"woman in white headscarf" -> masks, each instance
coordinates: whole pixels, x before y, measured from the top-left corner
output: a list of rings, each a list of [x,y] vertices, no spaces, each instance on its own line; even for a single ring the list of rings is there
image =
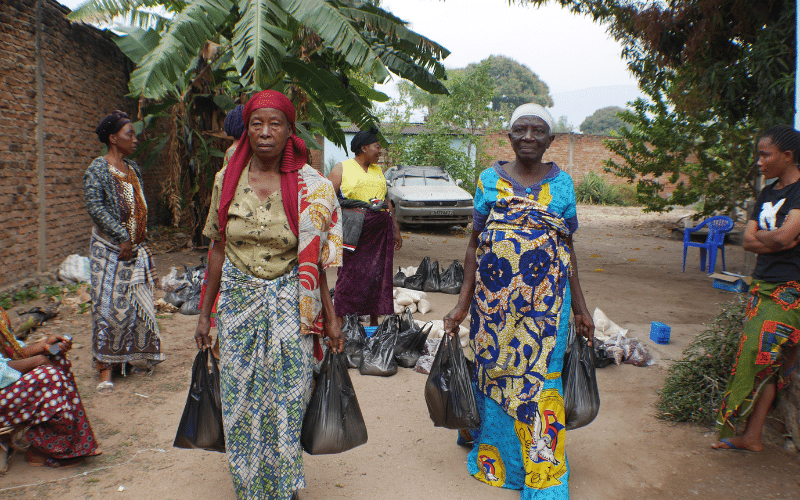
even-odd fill
[[[591,340],[594,328],[579,282],[572,237],[578,225],[572,179],[554,163],[543,161],[543,155],[554,139],[552,116],[537,104],[526,104],[516,109],[512,116],[508,136],[515,154],[514,162],[499,161],[481,173],[476,191],[473,230],[465,257],[465,280],[457,305],[444,319],[446,331],[454,333],[469,311],[471,315],[470,343],[475,355],[475,367],[472,376],[481,422],[479,428],[461,431],[458,443],[472,447],[467,463],[469,472],[477,479],[493,486],[522,490],[521,499],[567,499],[569,472],[564,448],[565,414],[560,374],[567,342],[570,313],[572,308],[576,331]]]

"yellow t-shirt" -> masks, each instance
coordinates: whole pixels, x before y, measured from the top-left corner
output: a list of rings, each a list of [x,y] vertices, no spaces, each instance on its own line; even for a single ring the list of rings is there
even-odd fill
[[[343,169],[342,176],[341,188],[342,195],[346,198],[368,202],[373,199],[378,199],[382,201],[386,198],[387,192],[386,180],[379,166],[375,164],[370,165],[366,173],[362,167],[355,159],[349,159],[342,162]]]
[[[248,177],[249,163],[241,175],[233,200],[229,208],[226,230],[226,256],[241,271],[256,277],[269,280],[275,279],[289,272],[298,262],[298,239],[291,230],[282,202],[282,193],[278,189],[262,202],[249,186]],[[218,242],[223,238],[219,231],[218,210],[225,169],[224,167],[216,176],[212,194],[212,200],[203,234],[213,240]]]

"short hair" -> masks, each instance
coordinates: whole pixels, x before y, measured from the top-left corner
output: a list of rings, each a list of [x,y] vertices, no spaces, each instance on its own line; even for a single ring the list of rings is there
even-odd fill
[[[793,159],[796,164],[800,158],[800,132],[793,128],[787,125],[780,125],[769,128],[761,134],[759,140],[763,138],[768,138],[782,151],[791,151],[793,154]]]

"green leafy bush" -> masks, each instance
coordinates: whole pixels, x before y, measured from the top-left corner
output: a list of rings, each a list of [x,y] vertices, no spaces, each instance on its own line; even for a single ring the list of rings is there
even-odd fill
[[[735,360],[743,327],[745,306],[744,301],[740,299],[724,305],[720,313],[706,330],[696,336],[684,352],[682,358],[670,367],[663,387],[659,392],[659,398],[656,404],[658,418],[678,422],[690,422],[703,425],[711,425],[715,420],[718,408]]]
[[[576,188],[576,200],[580,203],[603,205],[628,205],[619,189],[595,173],[590,172],[585,174],[580,185]]]

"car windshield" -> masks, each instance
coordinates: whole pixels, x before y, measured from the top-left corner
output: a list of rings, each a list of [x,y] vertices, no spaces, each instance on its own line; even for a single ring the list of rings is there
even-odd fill
[[[439,177],[426,177],[428,178],[405,176],[404,177],[396,179],[398,185],[403,186],[449,186],[453,184],[447,179]]]

